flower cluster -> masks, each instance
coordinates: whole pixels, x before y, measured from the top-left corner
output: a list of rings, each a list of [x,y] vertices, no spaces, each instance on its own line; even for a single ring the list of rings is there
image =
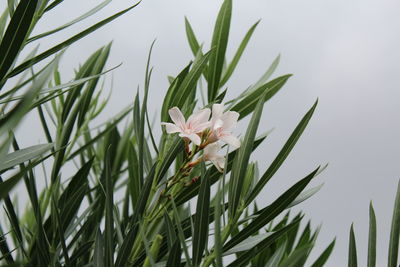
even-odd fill
[[[196,147],[195,151],[203,150],[203,156],[196,160],[192,165],[202,161],[211,161],[219,171],[222,171],[225,163],[225,159],[224,156],[217,154],[221,147],[218,141],[221,141],[235,148],[241,147],[239,139],[232,134],[232,131],[236,126],[239,115],[237,112],[231,111],[224,112],[224,104],[214,104],[212,107],[212,113],[209,108],[205,108],[194,113],[186,120],[182,113],[178,107],[174,107],[169,110],[170,117],[173,123],[163,122],[162,125],[165,125],[167,134],[179,133],[179,136],[185,140],[188,152],[189,143],[192,142]]]

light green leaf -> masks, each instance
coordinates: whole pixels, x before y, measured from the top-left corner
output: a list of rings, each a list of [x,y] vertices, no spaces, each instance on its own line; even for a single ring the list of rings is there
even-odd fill
[[[371,201],[369,209],[369,232],[368,247],[368,251],[367,266],[370,267],[375,267],[376,265],[376,246],[377,232],[376,219],[375,212]]]
[[[43,154],[53,148],[53,144],[40,144],[42,145],[37,145],[22,149],[8,154],[4,156],[0,159],[0,171],[4,171],[5,170],[16,166],[20,164],[33,159]]]

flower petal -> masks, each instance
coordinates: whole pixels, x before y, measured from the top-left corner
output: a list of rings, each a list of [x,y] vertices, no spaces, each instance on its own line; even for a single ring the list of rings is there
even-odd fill
[[[218,143],[214,143],[207,145],[204,149],[204,156],[206,160],[212,160],[217,158],[220,156],[217,153],[220,151],[221,147]]]
[[[198,135],[194,133],[190,134],[188,134],[183,133],[179,134],[180,137],[184,137],[189,139],[190,140],[196,145],[197,145],[197,146],[201,144],[201,139]]]
[[[192,125],[193,129],[197,125],[207,122],[210,116],[211,112],[209,108],[205,108],[194,113],[189,117],[187,121],[187,125]]]
[[[217,119],[222,116],[224,108],[224,104],[213,104],[212,109],[212,118]]]
[[[223,121],[223,127],[224,131],[228,131],[236,127],[237,122],[239,117],[239,113],[232,111],[228,111],[221,116],[221,120]]]
[[[175,125],[176,124],[163,122],[162,121],[161,125],[165,125],[166,127],[166,132],[169,134],[180,132],[182,132],[182,129]]]
[[[169,110],[169,114],[171,118],[171,119],[177,126],[183,130],[185,129],[185,125],[186,123],[185,119],[182,113],[178,107],[174,107],[170,109]]]
[[[223,141],[228,144],[235,148],[239,148],[241,144],[239,139],[234,136],[230,134],[224,134],[220,136],[219,140]]]
[[[225,161],[224,157],[221,156],[216,159],[211,161],[217,169],[219,172],[223,172],[225,163]]]

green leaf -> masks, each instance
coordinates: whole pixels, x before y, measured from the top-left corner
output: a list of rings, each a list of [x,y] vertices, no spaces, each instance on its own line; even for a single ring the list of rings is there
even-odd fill
[[[261,233],[247,238],[235,246],[228,250],[223,253],[224,256],[236,253],[241,252],[247,251],[251,249],[261,242],[266,238],[270,236],[273,233],[267,232],[269,233]]]
[[[177,205],[181,205],[185,203],[198,194],[199,188],[200,187],[199,183],[195,183],[187,187],[180,193],[176,199],[176,201]],[[206,171],[210,173],[210,183],[211,185],[218,181],[218,180],[221,176],[221,173],[217,170],[215,166],[213,166]],[[234,151],[229,153],[228,157],[227,158],[227,162],[226,173],[229,173],[233,165],[234,159],[235,158],[238,151],[236,150]],[[265,139],[267,135],[264,134],[257,138],[254,142],[252,147],[252,151],[254,151]]]
[[[274,253],[270,258],[266,264],[265,267],[271,267],[280,266],[279,264],[281,261],[284,255],[286,248],[286,240],[284,243],[280,245],[278,249],[276,249]]]
[[[357,257],[356,242],[354,232],[353,223],[351,226],[349,237],[349,243],[348,262],[348,267],[357,267]]]
[[[287,207],[290,208],[299,204],[308,199],[318,192],[323,186],[325,184],[322,184],[304,191]]]
[[[229,218],[235,218],[236,214],[242,195],[243,186],[247,168],[249,160],[252,150],[253,144],[259,124],[262,113],[264,102],[261,98],[258,102],[248,127],[244,138],[240,147],[237,155],[234,161],[234,166],[232,169],[232,176],[229,185],[229,193],[228,197],[229,201]]]
[[[332,252],[335,245],[336,239],[334,239],[322,253],[313,264],[311,267],[323,267],[327,261],[331,253]]]
[[[99,22],[79,33],[75,35],[61,43],[49,49],[35,57],[22,63],[11,71],[8,75],[8,77],[12,77],[20,73],[26,69],[43,60],[53,54],[65,48],[86,36],[87,35],[95,31],[99,28],[103,26],[122,15],[129,11],[138,5],[140,2],[133,5],[128,8],[121,11]]]
[[[202,72],[208,61],[210,55],[210,51],[204,55],[196,58],[191,69],[182,82],[182,83],[176,91],[176,95],[173,97],[171,105],[172,107],[175,106],[182,108],[184,105],[191,92],[196,89],[196,86]]]
[[[93,260],[93,266],[96,267],[104,267],[104,239],[100,229],[98,229],[96,233],[96,237],[95,242]]]
[[[186,17],[185,18],[185,27],[187,39],[189,43],[189,45],[194,56],[195,56],[198,54],[200,47],[199,43],[191,26],[190,23]]]
[[[253,248],[250,250],[244,253],[240,256],[234,261],[230,264],[229,263],[228,267],[242,266],[246,266],[248,262],[252,259],[257,255],[274,243],[275,241],[283,236],[294,227],[298,224],[300,220],[298,220],[288,225],[273,233],[267,237]]]
[[[233,73],[245,49],[249,41],[257,26],[259,22],[258,20],[248,31],[243,39],[232,60],[228,66],[225,72],[224,72],[219,86],[222,87],[229,79]]]
[[[177,156],[179,152],[183,151],[184,147],[184,144],[181,137],[176,137],[168,150],[165,154],[165,158],[161,161],[161,166],[158,172],[158,176],[157,181],[160,182],[161,180],[167,172],[170,167]]]
[[[243,229],[237,234],[232,237],[224,246],[224,251],[228,250],[258,231],[283,211],[300,194],[315,175],[318,170],[318,168],[291,187],[279,197],[271,204],[258,212],[259,214],[248,226]]]
[[[98,5],[93,8],[92,9],[73,20],[54,29],[32,37],[28,39],[26,43],[30,43],[31,42],[47,36],[58,32],[71,26],[91,16],[99,11],[111,2],[111,0],[105,0]]]
[[[391,227],[389,246],[388,263],[388,267],[393,267],[397,266],[398,256],[399,250],[399,246],[400,224],[400,182],[399,180],[396,196],[393,212]]]
[[[53,148],[53,144],[40,144],[42,145],[37,145],[22,149],[8,154],[2,157],[0,161],[0,171],[4,171],[5,170],[16,166],[20,164],[38,157]]]
[[[264,84],[265,84],[275,71],[280,61],[280,55],[278,55],[271,64],[267,70],[254,85],[250,86],[249,90],[250,92],[258,88]]]
[[[182,253],[180,243],[178,239],[177,239],[172,247],[172,248],[169,253],[168,258],[166,265],[166,267],[176,267],[181,265],[181,255]]]
[[[222,5],[219,12],[215,25],[212,40],[211,47],[212,49],[210,57],[208,77],[208,103],[213,102],[218,94],[218,90],[220,86],[220,81],[222,73],[225,57],[226,50],[228,41],[232,10],[232,0],[225,0]]]
[[[168,110],[172,107],[173,107],[172,103],[175,101],[173,100],[177,94],[180,87],[183,81],[189,72],[190,67],[192,63],[191,63],[183,69],[176,77],[171,83],[164,98],[164,99],[161,111],[161,121],[164,122],[168,122],[169,120]]]
[[[368,250],[368,255],[367,266],[370,267],[375,267],[376,265],[376,246],[377,232],[376,219],[375,212],[371,201],[369,209],[369,229]]]
[[[136,206],[134,210],[135,212],[132,221],[131,226],[118,252],[117,258],[115,262],[115,267],[121,267],[125,266],[125,263],[128,262],[131,250],[133,246],[136,236],[138,232],[138,221],[143,215],[150,193],[151,187],[153,183],[155,175],[155,170],[157,165],[157,161],[151,169],[147,178],[146,179],[138,201]]]
[[[199,266],[201,262],[203,255],[204,250],[206,247],[208,238],[208,226],[210,203],[210,185],[208,176],[202,176],[201,180],[202,179],[198,198],[197,202],[195,219],[194,223],[194,227],[193,244],[192,243],[193,251],[193,266]]]
[[[305,115],[296,127],[283,147],[269,167],[262,176],[247,199],[246,204],[250,203],[254,200],[264,187],[266,183],[270,180],[285,160],[303,132],[312,116],[318,102],[318,99],[311,108]]]
[[[35,11],[38,1],[36,0],[21,0],[12,16],[5,33],[2,39],[0,46],[0,80],[1,82],[9,70],[16,58],[20,50],[22,49],[25,38],[29,30]]]
[[[306,245],[299,248],[298,248],[287,257],[279,266],[282,267],[291,267],[304,266],[304,264],[302,262],[303,260],[308,254],[312,245]]]
[[[176,232],[174,228],[173,224],[168,214],[166,213],[164,213],[164,224],[166,229],[165,229],[167,240],[168,248],[171,249],[176,241]]]
[[[239,120],[245,117],[253,111],[257,103],[263,95],[264,102],[265,102],[272,98],[283,86],[291,76],[291,74],[287,75],[281,76],[257,88],[251,92],[242,99],[231,108],[232,111],[237,111],[240,115]]]
[[[114,262],[114,226],[113,209],[114,205],[113,190],[113,183],[111,172],[111,164],[108,151],[107,152],[104,163],[105,167],[105,174],[104,178],[106,198],[105,225],[105,267],[112,267]]]

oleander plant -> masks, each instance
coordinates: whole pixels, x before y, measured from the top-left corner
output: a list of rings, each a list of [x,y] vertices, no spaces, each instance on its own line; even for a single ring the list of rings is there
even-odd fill
[[[264,106],[284,85],[291,75],[283,75],[272,78],[279,63],[279,55],[259,79],[234,98],[227,99],[227,86],[258,23],[250,28],[231,59],[227,57],[232,8],[232,0],[224,0],[217,16],[208,51],[200,44],[189,21],[185,19],[186,36],[194,58],[180,72],[168,77],[169,87],[164,90],[163,104],[157,114],[149,114],[148,108],[151,73],[151,53],[154,43],[150,46],[144,81],[129,105],[98,125],[95,120],[108,104],[107,72],[118,72],[118,67],[106,69],[107,61],[111,52],[111,43],[91,53],[75,70],[75,78],[66,82],[61,70],[63,52],[71,45],[79,45],[79,40],[128,12],[136,12],[137,3],[78,32],[46,50],[40,51],[38,44],[43,39],[81,22],[107,6],[112,0],[102,1],[91,10],[47,32],[35,34],[36,24],[46,23],[45,14],[63,9],[63,0],[3,0],[0,25],[0,199],[2,206],[0,221],[0,266],[106,266],[190,266],[314,266],[324,266],[334,248],[335,240],[319,255],[309,256],[316,243],[319,229],[313,229],[310,222],[304,222],[304,214],[291,212],[291,207],[298,205],[316,193],[322,187],[307,188],[310,181],[321,173],[326,166],[312,168],[271,203],[263,203],[258,197],[282,165],[306,128],[317,105],[317,100],[299,122],[269,166],[263,166],[266,172],[260,173],[257,162],[251,160],[252,153],[268,139],[268,133],[259,134],[258,130]],[[396,203],[391,243],[391,266],[397,265],[400,205]],[[43,133],[42,143],[21,148],[18,136],[29,134],[33,130]],[[371,227],[368,266],[375,266],[376,227],[375,217],[371,215]],[[349,267],[358,265],[353,228],[350,236]],[[23,124],[28,115],[38,119],[37,129],[29,129]],[[247,126],[239,133],[235,127],[243,118]],[[156,123],[151,123],[149,117],[157,117]]]

